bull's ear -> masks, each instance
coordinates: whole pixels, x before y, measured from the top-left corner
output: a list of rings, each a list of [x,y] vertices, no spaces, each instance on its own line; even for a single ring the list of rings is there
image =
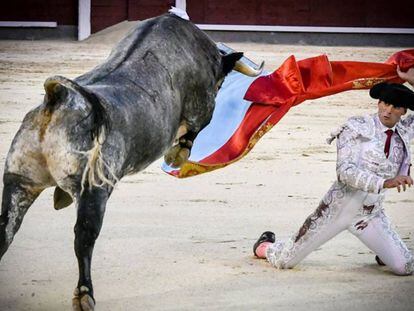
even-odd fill
[[[232,53],[222,56],[222,64],[223,74],[226,75],[233,70],[234,67],[236,63],[239,59],[243,57],[243,53],[241,52],[234,52],[236,53]]]
[[[64,98],[67,94],[67,88],[61,83],[63,82],[53,78],[50,78],[46,80],[44,84],[44,88],[46,92],[45,97],[45,102],[51,105],[52,105],[59,99]]]

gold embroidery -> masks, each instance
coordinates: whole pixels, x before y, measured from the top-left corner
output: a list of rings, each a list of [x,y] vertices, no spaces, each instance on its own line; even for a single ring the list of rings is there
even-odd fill
[[[249,153],[255,145],[274,125],[274,124],[267,122],[261,126],[252,136],[249,141],[244,151],[236,158],[231,161],[225,163],[215,164],[205,164],[189,161],[185,162],[181,168],[178,177],[183,178],[189,177],[216,170],[224,167],[239,160]]]
[[[352,88],[355,89],[359,89],[370,88],[375,85],[382,82],[386,81],[386,79],[382,78],[366,78],[362,79],[359,79],[355,80],[352,82],[353,84]]]

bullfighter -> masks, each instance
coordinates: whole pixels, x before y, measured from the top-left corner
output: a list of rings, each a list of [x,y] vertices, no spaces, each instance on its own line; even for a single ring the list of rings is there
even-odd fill
[[[414,93],[404,85],[384,82],[375,85],[370,91],[370,96],[378,100],[378,113],[359,117],[352,117],[343,125],[333,132],[328,139],[328,144],[337,139],[337,162],[336,167],[337,179],[325,195],[317,208],[305,221],[301,228],[287,242],[276,238],[273,232],[267,231],[263,233],[253,247],[254,254],[260,258],[265,258],[275,267],[281,269],[292,268],[313,251],[338,234],[346,229],[358,238],[371,250],[375,253],[378,264],[388,266],[395,275],[408,275],[414,272],[414,257],[392,226],[390,220],[384,212],[383,203],[387,189],[396,188],[399,192],[414,184],[410,174],[410,142],[414,137],[414,113],[401,120],[409,108],[414,111]]]

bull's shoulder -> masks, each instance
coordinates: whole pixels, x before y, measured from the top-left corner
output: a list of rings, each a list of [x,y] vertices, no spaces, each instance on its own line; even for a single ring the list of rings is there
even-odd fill
[[[136,62],[143,58],[150,51],[151,54],[165,54],[166,47],[163,50],[162,46],[174,44],[185,44],[185,40],[180,40],[176,38],[176,34],[180,34],[185,30],[193,31],[195,26],[190,22],[179,17],[173,14],[168,13],[163,15],[145,20],[140,22],[128,32],[124,38],[113,48],[109,56],[104,62],[85,74],[80,76],[74,80],[81,85],[86,85],[95,83],[101,80],[111,73],[115,71],[127,62],[131,65],[131,63]]]
[[[145,39],[145,30],[148,30],[149,26],[156,21],[156,18],[151,19],[140,22],[128,32],[126,36],[113,48],[110,54],[106,60],[101,64],[94,68],[90,71],[80,76],[75,79],[76,82],[82,85],[86,85],[95,83],[105,77],[110,73],[114,71],[124,63],[131,55],[133,50],[136,49],[137,43],[137,38],[140,38],[140,41]]]

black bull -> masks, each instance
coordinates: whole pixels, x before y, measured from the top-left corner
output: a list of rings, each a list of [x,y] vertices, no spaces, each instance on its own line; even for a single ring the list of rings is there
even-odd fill
[[[55,208],[62,208],[74,201],[77,209],[77,220],[75,226],[75,250],[79,267],[79,278],[73,301],[74,310],[92,310],[94,306],[93,290],[91,278],[91,259],[94,245],[100,231],[107,201],[116,182],[125,175],[139,172],[170,149],[174,149],[169,155],[171,162],[181,164],[183,156],[180,151],[191,148],[191,142],[200,130],[210,121],[218,88],[225,75],[231,71],[242,54],[238,53],[222,56],[214,43],[200,30],[191,23],[174,15],[167,14],[141,23],[122,40],[103,64],[73,81],[57,76],[46,80],[44,102],[26,115],[20,128],[13,141],[6,160],[0,222],[0,259],[6,252],[22,222],[24,215],[42,190],[52,186],[56,187],[54,197]],[[178,141],[179,148],[172,148],[173,143]]]

